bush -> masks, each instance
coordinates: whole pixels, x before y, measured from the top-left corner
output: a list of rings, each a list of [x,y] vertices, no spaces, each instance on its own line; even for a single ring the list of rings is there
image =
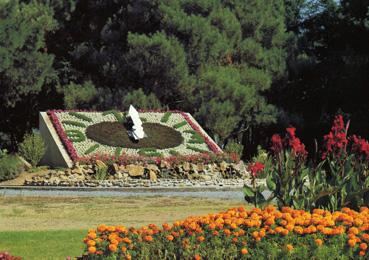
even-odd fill
[[[95,230],[90,230],[84,240],[86,247],[83,259],[208,259],[347,259],[351,259],[368,256],[367,247],[369,240],[369,211],[367,207],[361,208],[360,212],[345,208],[337,212],[332,212],[319,209],[314,209],[312,213],[285,207],[280,210],[268,205],[265,209],[255,208],[251,210],[240,208],[231,209],[225,212],[196,217],[189,217],[183,221],[177,221],[171,225],[165,224],[160,228],[153,224],[148,225],[138,229],[121,226],[111,226],[101,225]]]
[[[37,165],[40,161],[45,153],[46,149],[45,143],[39,133],[33,133],[31,134],[26,134],[23,141],[20,145],[19,150],[20,155],[26,159],[33,167],[36,167]]]
[[[4,181],[16,178],[20,173],[23,169],[23,164],[18,157],[13,155],[8,155],[4,150],[0,152],[0,181]]]
[[[243,150],[244,146],[241,144],[237,142],[232,140],[233,141],[228,142],[225,148],[225,151],[229,153],[235,153],[240,157],[242,157]]]

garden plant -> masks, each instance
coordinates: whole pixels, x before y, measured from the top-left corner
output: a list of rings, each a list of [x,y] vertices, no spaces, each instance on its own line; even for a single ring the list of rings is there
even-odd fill
[[[341,259],[352,259],[367,256],[367,250],[369,239],[369,209],[363,206],[358,212],[347,208],[335,212],[319,209],[315,209],[311,212],[284,207],[279,210],[274,206],[269,205],[263,209],[257,208],[246,210],[242,207],[230,209],[225,212],[196,217],[189,217],[182,221],[177,221],[170,225],[165,223],[161,227],[151,224],[138,229],[121,226],[114,226],[100,225],[95,229],[90,229],[84,240],[86,246],[84,254],[80,259],[153,259],[202,259]]]
[[[357,210],[360,206],[369,204],[369,145],[368,141],[355,135],[348,136],[349,122],[345,125],[342,115],[337,115],[330,132],[324,136],[324,146],[319,155],[320,159],[316,162],[308,162],[305,147],[296,135],[296,129],[292,127],[286,129],[287,133],[283,139],[279,134],[272,135],[271,155],[273,159],[272,167],[268,167],[266,180],[267,188],[272,192],[267,199],[261,192],[266,188],[262,186],[245,187],[246,200],[260,206],[275,199],[279,206],[292,206],[296,208],[310,210],[314,208],[323,208],[331,210],[338,210],[348,206]],[[250,166],[253,180],[264,168],[263,164],[257,162]]]

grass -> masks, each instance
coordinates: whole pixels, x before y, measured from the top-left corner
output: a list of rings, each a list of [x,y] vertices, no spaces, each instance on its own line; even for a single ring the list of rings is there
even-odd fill
[[[19,256],[26,260],[59,260],[57,259],[65,260],[69,256],[80,256],[84,246],[81,242],[86,233],[86,230],[62,230],[60,231],[24,231],[4,232],[0,232],[0,249],[8,251],[15,256]]]
[[[132,226],[137,227],[151,223],[159,225],[165,222],[171,223],[177,220],[183,219],[190,215],[200,215],[215,212],[242,205],[242,202],[233,200],[180,197],[157,197],[102,197],[98,198],[78,197],[0,197],[0,250],[5,250],[15,255],[31,260],[64,259],[68,256],[76,256],[81,255],[83,246],[82,238],[90,228],[95,228],[99,224],[115,225],[122,224],[128,227]]]

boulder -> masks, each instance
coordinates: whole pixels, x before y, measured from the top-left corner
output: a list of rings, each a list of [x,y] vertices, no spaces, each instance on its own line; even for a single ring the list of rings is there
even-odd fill
[[[188,162],[184,162],[182,166],[183,170],[187,172],[190,171],[191,167],[190,163]]]
[[[83,175],[84,173],[84,172],[83,168],[78,165],[78,167],[76,164],[76,167],[72,169],[72,174],[76,174]]]
[[[157,182],[157,176],[155,172],[156,171],[151,170],[150,169],[149,174],[150,181],[155,182]]]
[[[110,167],[110,173],[113,175],[115,175],[119,173],[120,171],[119,167],[116,163],[112,163],[114,164]]]
[[[225,172],[227,170],[228,164],[224,161],[222,161],[219,166],[220,166],[220,170],[223,172]]]
[[[157,165],[153,164],[149,164],[146,168],[150,171],[154,171],[155,173],[160,171],[159,170],[159,169]]]
[[[131,165],[127,165],[126,168],[128,172],[129,176],[134,177],[140,177],[144,175],[144,167],[139,165],[129,164]]]

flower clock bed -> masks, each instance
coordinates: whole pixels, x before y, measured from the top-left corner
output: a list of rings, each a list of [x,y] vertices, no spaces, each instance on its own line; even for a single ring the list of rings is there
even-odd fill
[[[75,161],[84,161],[98,156],[102,158],[119,158],[123,156],[133,156],[156,157],[164,158],[177,155],[186,156],[191,156],[206,153],[212,153],[216,154],[222,151],[192,117],[187,113],[179,111],[140,111],[139,115],[143,124],[143,128],[147,136],[138,141],[132,140],[128,135],[129,126],[127,126],[124,113],[117,111],[96,112],[51,110],[48,114],[58,134],[70,156]]]
[[[341,211],[332,212],[320,209],[314,209],[311,213],[303,210],[296,210],[289,207],[284,207],[280,210],[270,205],[263,209],[257,208],[246,210],[242,208],[231,209],[225,212],[196,217],[189,217],[182,221],[177,221],[171,225],[165,224],[160,228],[152,224],[138,229],[121,226],[111,226],[101,225],[95,230],[90,230],[84,240],[86,246],[85,253],[80,259],[310,259],[358,259],[368,257],[367,249],[369,240],[369,208],[361,207],[359,212],[344,207]]]

